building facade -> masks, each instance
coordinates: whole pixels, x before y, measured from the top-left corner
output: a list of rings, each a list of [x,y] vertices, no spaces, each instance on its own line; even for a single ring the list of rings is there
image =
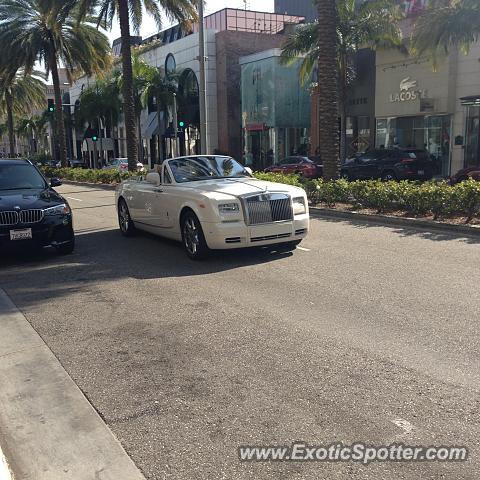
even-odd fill
[[[280,46],[285,39],[284,32],[289,25],[304,21],[302,17],[227,8],[206,17],[205,28],[207,65],[206,76],[207,110],[208,126],[207,130],[209,151],[227,153],[241,159],[242,151],[242,123],[239,57],[270,48]],[[155,105],[150,105],[141,114],[141,128],[144,162],[153,163],[168,156],[193,154],[200,152],[199,117],[199,64],[198,60],[199,46],[198,26],[194,25],[191,31],[186,32],[176,25],[142,41],[138,49],[140,57],[150,65],[169,71],[174,71],[178,79],[177,118],[185,124],[178,132],[179,138],[177,142],[172,138],[174,115],[172,107],[161,113],[159,123]],[[122,121],[116,131],[114,143],[118,145],[118,154],[123,157],[126,153],[126,133]],[[70,91],[72,104],[78,100],[83,89],[95,80],[84,77],[77,81]],[[83,132],[77,132],[77,156],[87,150],[91,157],[93,145],[87,140],[83,141]],[[158,134],[162,137],[163,152],[158,152]]]
[[[391,146],[425,148],[436,161],[438,174],[442,176],[451,175],[465,166],[478,165],[480,160],[479,142],[480,78],[480,44],[474,44],[467,55],[453,50],[434,70],[431,59],[427,57],[419,58],[405,56],[398,52],[377,51],[376,74],[376,147]]]
[[[306,21],[314,21],[317,17],[318,13],[313,1],[314,0],[275,0],[274,5],[274,9],[275,13],[282,14],[298,15],[305,17]]]
[[[309,150],[310,104],[310,93],[308,85],[301,85],[299,81],[299,75],[302,58],[290,65],[283,65],[280,60],[281,49],[272,49],[241,58],[242,124],[244,135],[244,160],[258,170],[292,154],[307,154]]]

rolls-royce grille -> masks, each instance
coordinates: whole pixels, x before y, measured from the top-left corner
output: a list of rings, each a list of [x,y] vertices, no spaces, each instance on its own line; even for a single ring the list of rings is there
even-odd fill
[[[285,194],[268,193],[249,197],[246,200],[248,219],[248,224],[253,225],[292,220],[293,218],[293,213],[291,201],[289,196]]]
[[[43,210],[37,209],[32,209],[28,210],[24,210],[20,212],[20,219],[21,223],[28,224],[33,223],[37,223],[43,220],[44,214]]]
[[[0,225],[2,226],[6,226],[15,225],[19,222],[19,217],[18,212],[14,211],[4,211],[0,212]]]

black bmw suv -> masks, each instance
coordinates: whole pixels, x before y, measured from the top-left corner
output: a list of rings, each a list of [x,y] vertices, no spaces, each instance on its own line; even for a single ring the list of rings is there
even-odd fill
[[[389,149],[373,149],[345,162],[341,169],[341,176],[350,180],[365,179],[400,180],[428,180],[432,178],[435,168],[429,153],[425,150],[413,148],[393,148]]]
[[[67,201],[51,187],[62,185],[58,179],[52,179],[50,185],[37,168],[30,162],[26,160],[2,160],[0,162],[0,247],[16,246],[21,248],[53,246],[61,253],[66,254],[73,252],[75,242],[72,221],[72,213]]]

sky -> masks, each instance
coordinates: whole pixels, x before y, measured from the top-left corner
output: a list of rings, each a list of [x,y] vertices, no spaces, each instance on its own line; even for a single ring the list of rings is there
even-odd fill
[[[206,0],[205,5],[205,15],[209,14],[227,7],[234,8],[245,8],[245,0]],[[274,8],[274,0],[246,0],[248,9],[259,11],[271,12]],[[152,18],[145,14],[142,27],[140,33],[144,39],[145,38],[159,32]],[[111,32],[106,32],[111,41],[121,36],[118,22],[116,22]],[[167,28],[171,25],[167,18],[164,23],[163,28]]]

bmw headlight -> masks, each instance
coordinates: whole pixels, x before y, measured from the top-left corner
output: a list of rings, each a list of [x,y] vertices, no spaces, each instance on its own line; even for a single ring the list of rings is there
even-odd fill
[[[218,207],[220,215],[228,214],[232,214],[239,213],[240,211],[240,205],[237,203],[226,203],[222,204],[219,204]]]
[[[303,197],[296,197],[294,198],[293,199],[293,209],[294,215],[301,215],[306,213],[306,209],[305,198]]]
[[[51,207],[44,209],[44,214],[45,216],[56,215],[66,215],[71,213],[71,211],[68,205],[66,204],[61,204],[53,207]]]

